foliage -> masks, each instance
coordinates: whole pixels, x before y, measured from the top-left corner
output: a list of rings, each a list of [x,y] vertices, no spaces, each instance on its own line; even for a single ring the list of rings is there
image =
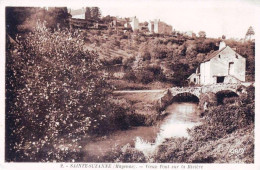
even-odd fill
[[[199,37],[202,38],[206,38],[206,32],[205,31],[201,31],[199,32],[198,33]]]
[[[70,15],[68,12],[66,7],[60,7],[50,8],[47,10],[43,8],[27,7],[7,7],[6,10],[6,31],[14,37],[16,33],[32,31],[36,25],[38,20],[43,21],[41,22],[45,21],[47,26],[52,29],[56,28],[56,30],[58,25],[60,27],[58,28],[68,27],[68,19]]]
[[[246,34],[246,36],[251,35],[255,35],[255,34],[254,30],[252,26],[250,26]]]
[[[96,53],[88,51],[83,49],[84,41],[83,32],[70,32],[67,30],[59,30],[52,32],[39,22],[37,27],[34,31],[27,34],[21,43],[12,50],[7,51],[6,88],[6,132],[7,136],[6,141],[6,161],[75,161],[80,160],[82,147],[77,143],[83,136],[87,136],[93,134],[104,134],[116,129],[125,128],[123,127],[125,119],[124,114],[128,111],[115,104],[111,103],[107,98],[110,93],[110,87],[106,84],[104,76],[100,71],[103,67]]]
[[[118,148],[114,149],[110,152],[108,153],[103,157],[101,162],[113,162],[120,163],[118,162],[127,163],[143,163],[147,162],[146,158],[142,152],[135,149],[130,146],[130,144],[127,144],[122,147],[123,148]]]
[[[146,159],[144,155],[141,151],[138,151],[130,147],[129,143],[128,145],[126,145],[121,149],[121,153],[117,159],[116,162],[133,163],[133,162],[144,163],[146,162]]]
[[[99,20],[101,16],[101,12],[99,7],[93,7],[90,9],[91,19],[98,20]]]
[[[195,140],[212,140],[223,137],[226,133],[227,134],[231,133],[238,129],[244,128],[254,123],[255,110],[254,97],[254,87],[250,86],[247,90],[248,94],[241,97],[239,105],[230,105],[228,102],[227,105],[220,105],[212,108],[214,108],[215,109],[211,109],[206,113],[205,114],[205,123],[202,125],[195,128],[192,134],[193,134]],[[199,134],[201,135],[196,135]]]
[[[247,93],[242,95],[240,99],[238,97],[238,105],[230,105],[230,102],[226,105],[211,105],[210,109],[205,113],[203,124],[196,126],[188,131],[190,135],[190,138],[171,138],[164,141],[150,157],[146,158],[147,161],[165,163],[165,162],[180,163],[209,163],[220,162],[225,163],[234,161],[234,160],[242,162],[250,163],[254,162],[254,126],[255,106],[254,102],[255,96],[255,90],[253,86],[251,86],[246,89]],[[238,156],[234,154],[230,154],[230,147],[235,148],[243,147],[244,151],[243,156]],[[136,158],[136,154],[132,150],[132,154],[126,153],[128,160]],[[125,157],[120,157],[118,162],[125,160]],[[139,159],[142,159],[142,155],[139,155]]]
[[[171,69],[174,71],[174,75],[172,81],[176,86],[187,86],[188,84],[187,79],[190,74],[191,74],[191,69],[189,73],[188,71],[189,69],[189,65],[188,64],[180,63],[175,63],[171,65]]]
[[[126,72],[124,76],[124,80],[125,78],[126,80],[135,82],[137,79],[136,75],[135,74],[132,70],[130,70]]]

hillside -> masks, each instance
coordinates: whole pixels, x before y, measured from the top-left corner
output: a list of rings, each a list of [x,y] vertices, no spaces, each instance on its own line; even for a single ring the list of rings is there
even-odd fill
[[[125,33],[102,30],[83,30],[85,37],[84,39],[85,43],[84,49],[97,52],[98,55],[102,63],[107,67],[106,71],[110,81],[118,89],[148,89],[163,88],[171,86],[188,86],[187,79],[196,69],[201,62],[210,54],[217,50],[219,45],[220,39],[204,38],[194,37],[192,38],[181,35],[150,35],[139,32],[129,32]],[[246,81],[254,81],[254,42],[248,41],[243,43],[230,39],[224,41],[233,49],[247,59],[246,76]],[[129,83],[135,83],[136,88],[132,86],[126,87],[122,86],[122,81],[126,81]],[[155,84],[152,82],[161,82],[159,86],[149,85],[150,84]]]

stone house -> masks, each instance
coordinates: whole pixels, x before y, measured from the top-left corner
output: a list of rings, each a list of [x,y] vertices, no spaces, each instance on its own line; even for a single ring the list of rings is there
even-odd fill
[[[85,14],[86,10],[85,8],[80,8],[82,9],[78,9],[72,10],[74,9],[69,9],[68,11],[72,16],[72,18],[77,19],[86,19],[86,18]]]
[[[139,22],[138,18],[135,17],[137,16],[133,17],[129,20],[131,20],[130,23],[131,27],[133,31],[138,30],[139,30]]]
[[[148,24],[148,28],[151,33],[166,34],[171,34],[172,32],[172,26],[169,25],[159,20],[155,19],[154,21],[150,21]]]
[[[192,31],[186,31],[188,32],[184,32],[184,36],[185,35],[189,37],[194,38],[196,37],[196,34]]]
[[[246,65],[246,59],[242,56],[240,55],[222,41],[219,46],[219,50],[209,54],[196,70],[196,73],[194,73],[188,78],[190,83],[193,83],[199,85],[208,85],[220,83],[238,83],[243,82],[245,81]]]

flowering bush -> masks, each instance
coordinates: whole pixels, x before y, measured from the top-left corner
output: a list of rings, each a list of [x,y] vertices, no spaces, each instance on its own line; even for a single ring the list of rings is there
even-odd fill
[[[25,35],[24,38],[14,50],[7,51],[6,88],[6,133],[7,137],[6,146],[6,157],[7,161],[68,161],[79,160],[82,147],[78,143],[82,136],[88,136],[88,134],[105,133],[110,130],[109,125],[111,120],[115,119],[115,113],[118,109],[112,105],[108,104],[107,96],[110,92],[109,86],[105,83],[105,79],[102,72],[102,65],[98,58],[97,54],[83,49],[84,43],[83,33],[78,31],[72,32],[65,30],[60,30],[52,32],[39,22],[35,30]]]

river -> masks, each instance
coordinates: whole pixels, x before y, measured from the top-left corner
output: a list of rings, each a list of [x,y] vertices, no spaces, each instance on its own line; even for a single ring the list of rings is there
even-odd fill
[[[187,132],[187,128],[191,128],[196,125],[200,123],[198,113],[197,104],[193,103],[186,103],[174,103],[168,106],[165,111],[169,114],[160,122],[156,125],[147,127],[142,126],[133,128],[129,130],[122,131],[118,131],[95,142],[91,142],[84,147],[85,151],[90,155],[94,157],[102,157],[107,153],[118,147],[121,147],[129,143],[130,145],[135,147],[136,149],[141,151],[147,156],[153,153],[157,146],[161,144],[166,138],[175,137],[189,137]]]

